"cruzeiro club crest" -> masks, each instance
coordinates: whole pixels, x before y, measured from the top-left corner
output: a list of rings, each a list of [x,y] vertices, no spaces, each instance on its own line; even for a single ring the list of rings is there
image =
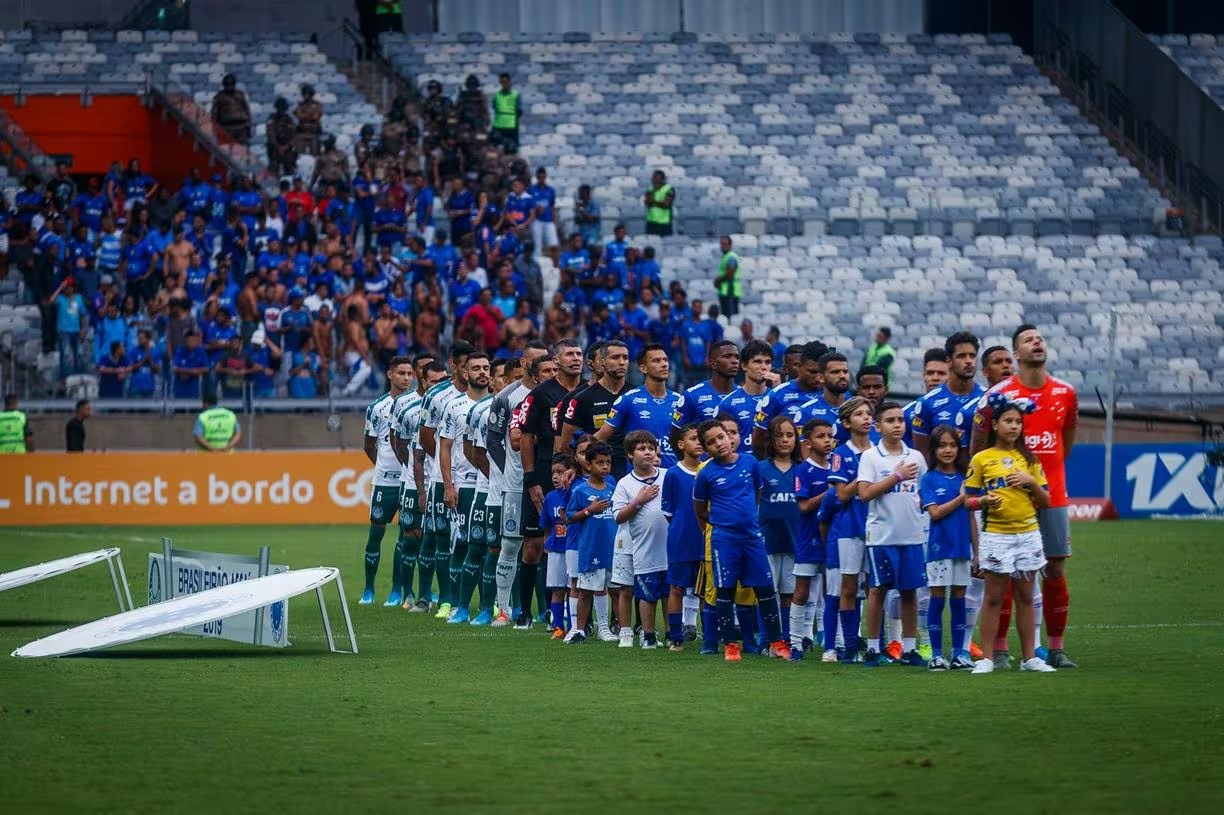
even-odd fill
[[[150,605],[158,603],[162,601],[162,578],[160,564],[156,564],[149,570],[148,581],[148,602]]]
[[[285,611],[286,601],[280,601],[273,604],[268,608],[272,629],[272,637],[274,643],[280,643],[284,635],[285,627]]]

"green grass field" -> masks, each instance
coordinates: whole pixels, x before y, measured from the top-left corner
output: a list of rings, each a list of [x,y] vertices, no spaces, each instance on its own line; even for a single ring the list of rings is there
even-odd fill
[[[922,670],[785,663],[749,656],[738,666],[696,653],[625,652],[599,642],[568,648],[542,634],[460,627],[382,607],[353,608],[361,655],[327,654],[313,596],[293,601],[288,651],[261,649],[179,635],[87,656],[54,660],[0,659],[0,794],[5,812],[366,812],[383,811],[535,813],[630,808],[640,813],[802,811],[843,804],[858,811],[947,810],[984,804],[995,811],[1217,812],[1224,786],[1224,719],[1219,677],[1224,673],[1224,597],[1215,578],[1224,571],[1223,526],[1209,522],[1077,525],[1068,649],[1082,667],[1052,675],[932,675]],[[121,545],[137,604],[144,602],[146,556],[166,533],[184,548],[250,553],[267,542],[275,563],[342,566],[352,602],[360,591],[362,528],[201,528],[0,531],[0,571],[107,545]],[[5,654],[28,641],[115,611],[105,567],[97,566],[0,595],[0,644]],[[390,534],[380,581],[380,601],[389,582]]]

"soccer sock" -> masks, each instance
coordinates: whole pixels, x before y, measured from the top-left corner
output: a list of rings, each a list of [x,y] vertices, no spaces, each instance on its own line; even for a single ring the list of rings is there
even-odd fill
[[[610,596],[606,594],[594,595],[594,607],[597,626],[600,631],[610,630]]]
[[[534,596],[538,569],[538,563],[530,563],[523,562],[519,571],[519,587],[521,607],[520,613],[530,614],[532,601]]]
[[[924,644],[924,638],[927,638],[928,631],[921,625],[921,621],[927,617],[931,595],[928,587],[921,587],[916,591],[917,605],[917,616],[920,623],[918,630],[919,645]]]
[[[496,605],[509,616],[512,605],[511,589],[516,583],[516,578],[519,554],[524,539],[515,537],[504,537],[502,544],[502,548],[497,560],[496,573]]]
[[[825,651],[835,649],[839,622],[837,597],[827,596],[825,600],[823,616],[823,632],[824,638],[823,647]]]
[[[1047,577],[1042,580],[1043,608],[1049,646],[1050,650],[1062,650],[1064,646],[1064,637],[1069,611],[1069,593],[1066,578],[1062,577],[1053,578]],[[1048,603],[1043,602],[1048,599]]]
[[[881,650],[881,638],[868,637],[867,640],[867,647],[869,651],[874,651],[878,654]]]
[[[971,578],[965,594],[966,620],[966,642],[971,640],[983,602],[985,584],[982,578]]]
[[[738,621],[742,643],[748,647],[752,647],[755,643],[757,616],[757,606],[734,605],[735,616]],[[721,633],[721,616],[720,618],[720,635]],[[722,602],[720,597],[718,603]]]
[[[788,631],[786,635],[786,639],[792,647],[801,648],[804,629],[804,616],[807,609],[807,604],[802,605],[792,602],[789,608],[788,619]]]
[[[668,634],[668,640],[674,643],[683,643],[684,639],[683,630],[683,613],[669,613],[667,614]]]
[[[427,533],[422,536],[417,559],[418,569],[418,589],[417,598],[428,603],[432,600],[432,589],[435,569],[434,544],[431,535]]]
[[[811,613],[811,625],[813,629],[809,634],[814,642],[822,641],[824,628],[823,624],[826,599],[821,583],[817,582],[809,596],[814,607]]]
[[[756,589],[758,602],[757,607],[762,620],[766,642],[770,644],[783,640],[783,634],[779,603],[777,596],[771,587],[764,590]]]
[[[1013,598],[1012,585],[1010,580],[1005,589],[1002,606],[1000,610],[998,629],[994,645],[994,651],[1008,651],[1008,630],[1011,621],[1013,606]]]
[[[578,600],[576,596],[571,593],[567,597],[566,610],[568,615],[567,630],[573,630],[576,624],[577,618],[577,610]]]
[[[475,545],[470,545],[461,566],[460,586],[459,595],[461,608],[470,609],[472,598],[481,581],[481,573],[485,557],[485,553],[480,552],[483,547]]]
[[[886,596],[885,604],[887,613],[887,622],[886,637],[881,637],[889,642],[901,640],[902,627],[900,609],[900,593],[891,589]]]
[[[385,526],[370,525],[368,533],[365,554],[365,590],[373,592],[375,577],[378,569],[381,556],[381,544],[386,530]]]
[[[950,619],[952,627],[952,644],[954,656],[966,650],[966,641],[972,629],[968,625],[968,621],[966,598],[952,596],[949,601]]]
[[[926,626],[933,657],[942,656],[943,633],[942,621],[945,604],[945,597],[930,596],[926,616]]]
[[[1041,594],[1039,586],[1039,581],[1034,581],[1034,595],[1033,599],[1034,617],[1034,647],[1040,647],[1041,643],[1041,634],[1044,609],[1043,595]]]
[[[489,549],[484,555],[481,574],[480,593],[480,605],[482,609],[492,609],[496,595],[496,577],[499,554],[496,550]]]
[[[860,619],[860,612],[856,604],[856,608],[843,610],[839,609],[838,613],[843,639],[843,646],[848,657],[857,654]]]
[[[536,583],[536,606],[538,613],[542,614],[549,608],[549,600],[550,594],[546,585],[546,580],[537,578]],[[537,565],[537,576],[541,574],[546,576],[547,572],[546,566],[549,553],[545,552],[542,556],[541,560]]]
[[[435,568],[438,574],[438,584],[439,604],[451,604],[453,599],[450,592],[451,580],[449,569],[451,556],[450,545],[450,532],[434,532],[434,552]]]
[[[461,591],[461,583],[464,563],[469,546],[467,541],[455,541],[450,557],[448,570],[449,586],[448,599],[455,608],[460,607]]]
[[[554,628],[565,628],[565,601],[552,601],[549,606],[551,617],[551,626]]]
[[[735,619],[741,607],[735,606],[733,594],[727,597],[721,596],[721,590],[716,600],[716,611],[718,622],[719,637],[724,644],[735,643]],[[741,616],[741,634],[743,634],[742,628],[743,622]]]
[[[717,649],[718,639],[718,629],[719,623],[716,609],[703,601],[701,607],[702,637],[703,647],[707,649],[713,648]]]
[[[395,545],[393,557],[392,576],[392,594],[403,594],[403,570],[404,552],[406,544],[404,531],[401,527]]]
[[[907,654],[916,649],[917,645],[916,637],[902,637],[902,647],[903,653]]]
[[[400,556],[401,568],[401,587],[404,597],[412,593],[419,549],[419,540],[401,528],[401,539],[403,543],[403,548]]]
[[[694,594],[692,589],[687,589],[683,599],[682,616],[683,626],[696,626],[699,612],[702,606],[698,597]]]

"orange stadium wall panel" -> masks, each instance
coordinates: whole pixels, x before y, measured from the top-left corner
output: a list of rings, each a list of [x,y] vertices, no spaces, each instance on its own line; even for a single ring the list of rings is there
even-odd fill
[[[228,455],[196,452],[76,454],[44,453],[5,457],[0,472],[0,526],[113,525],[247,525],[365,523],[368,518],[373,471],[364,455],[357,452],[307,451],[299,452],[236,452]]]
[[[147,108],[138,96],[94,96],[90,106],[82,106],[79,95],[43,95],[31,94],[26,96],[23,105],[18,106],[12,95],[0,95],[0,108],[5,109],[44,153],[51,155],[68,154],[73,158],[72,172],[76,174],[105,174],[112,162],[118,161],[125,165],[132,158],[139,159],[145,171],[159,180],[176,186],[193,168],[207,173],[212,162],[209,153],[196,145],[190,134],[180,134],[177,122],[166,116],[160,107]]]

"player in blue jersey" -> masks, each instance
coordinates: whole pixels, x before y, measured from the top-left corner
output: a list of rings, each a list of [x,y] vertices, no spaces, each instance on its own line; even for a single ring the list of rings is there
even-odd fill
[[[606,442],[618,432],[626,434],[635,430],[646,430],[660,440],[660,467],[667,468],[674,466],[677,460],[670,443],[671,419],[680,395],[666,388],[671,365],[666,351],[661,345],[648,344],[638,357],[639,368],[644,376],[644,385],[622,393],[613,404],[603,425],[594,433],[596,440]]]
[[[754,340],[745,344],[739,355],[740,367],[744,374],[744,384],[736,388],[722,399],[718,407],[718,412],[731,414],[735,419],[739,428],[741,440],[739,452],[750,454],[753,424],[758,405],[768,391],[779,384],[779,378],[772,370],[772,352],[767,343],[759,340]]]
[[[849,363],[845,355],[835,351],[829,351],[822,355],[819,362],[822,386],[817,396],[799,405],[792,413],[799,426],[804,426],[812,420],[818,418],[831,423],[834,427],[836,437],[838,428],[838,411],[846,399],[849,389]]]
[[[704,556],[704,539],[693,508],[692,496],[693,484],[701,463],[702,448],[698,440],[696,424],[672,431],[672,445],[679,459],[678,463],[666,471],[662,487],[662,510],[669,522],[667,542],[669,596],[667,605],[668,639],[668,651],[680,651],[684,650],[683,606],[687,592],[691,592],[696,586],[698,571]],[[703,623],[710,631],[716,626],[713,609],[709,608],[708,614],[703,613]]]
[[[813,419],[803,427],[803,446],[806,454],[795,475],[795,492],[801,519],[800,533],[796,543],[793,571],[794,577],[794,589],[790,609],[790,640],[792,659],[801,658],[804,651],[812,647],[818,606],[823,606],[824,593],[819,578],[825,563],[824,541],[819,529],[819,508],[828,489],[828,457],[833,448],[833,427],[825,419]],[[832,603],[833,614],[831,627],[836,628],[836,604]],[[811,598],[812,582],[817,582],[816,599]],[[822,631],[829,627],[829,620],[823,620]]]
[[[830,531],[830,546],[836,542],[840,582],[839,620],[844,644],[844,661],[857,662],[860,618],[859,588],[860,576],[865,570],[865,547],[866,505],[859,497],[857,487],[859,456],[870,448],[869,432],[872,424],[872,407],[866,399],[857,396],[846,400],[839,412],[839,421],[850,432],[850,440],[836,448],[830,458],[829,483],[835,488],[841,506],[833,520]]]
[[[949,365],[946,351],[941,347],[935,347],[927,350],[923,357],[923,395],[928,393],[947,382]],[[915,415],[923,396],[919,396],[904,406],[903,413],[907,428],[903,441],[907,446],[914,447],[913,435]]]
[[[567,525],[567,537],[575,536],[578,554],[576,585],[579,593],[576,622],[563,641],[568,644],[578,644],[586,641],[585,630],[590,620],[595,592],[603,592],[607,587],[613,555],[617,526],[611,507],[615,485],[609,477],[612,461],[610,446],[602,442],[593,442],[584,451],[590,475],[573,485],[566,509]]]
[[[965,647],[967,634],[965,594],[970,578],[976,529],[972,515],[964,505],[966,497],[962,489],[965,480],[966,460],[956,429],[939,425],[929,436],[931,452],[928,458],[929,469],[920,482],[921,506],[930,518],[926,558],[926,575],[931,594],[926,620],[932,651],[928,666],[929,670],[972,669],[974,663]],[[943,612],[946,602],[950,607],[953,658],[950,663],[943,656]]]
[[[754,420],[751,446],[756,456],[763,456],[768,434],[769,424],[773,418],[784,413],[796,419],[795,409],[819,395],[823,385],[823,378],[820,359],[828,351],[826,346],[819,342],[810,342],[803,347],[795,378],[774,388],[760,401]]]
[[[678,428],[718,416],[722,400],[735,390],[735,379],[740,369],[739,350],[732,341],[723,339],[710,343],[707,361],[710,373],[710,378],[685,390],[673,411],[672,426]]]
[[[546,585],[550,592],[550,625],[553,639],[562,639],[572,623],[567,620],[566,600],[569,583],[566,566],[567,529],[566,520],[566,510],[570,495],[570,486],[577,473],[577,463],[569,453],[557,453],[554,457],[551,469],[553,489],[545,498],[541,514],[542,522],[550,529],[543,548],[548,552],[546,571]]]
[[[799,448],[798,430],[788,416],[778,416],[771,421],[770,432],[766,447],[766,458],[758,462],[758,474],[761,485],[759,497],[758,515],[773,576],[774,589],[778,593],[783,639],[789,642],[791,635],[790,620],[791,598],[795,589],[795,553],[801,534],[802,522],[796,496],[796,472],[802,457]],[[801,649],[796,659],[803,658]]]
[[[915,449],[925,456],[928,451],[928,435],[936,426],[945,425],[954,427],[960,435],[962,447],[969,447],[974,415],[985,389],[975,382],[979,339],[969,332],[960,331],[949,336],[944,344],[949,360],[949,377],[945,383],[922,397],[913,417]]]
[[[712,528],[710,539],[719,633],[723,642],[726,661],[741,660],[741,648],[735,637],[735,597],[737,582],[753,589],[761,612],[771,656],[789,658],[789,646],[781,638],[781,626],[770,564],[756,514],[749,509],[755,506],[761,484],[756,459],[737,452],[738,445],[717,420],[708,420],[700,425],[698,431],[704,450],[711,458],[699,472],[694,482],[693,499],[696,514],[700,522]]]

